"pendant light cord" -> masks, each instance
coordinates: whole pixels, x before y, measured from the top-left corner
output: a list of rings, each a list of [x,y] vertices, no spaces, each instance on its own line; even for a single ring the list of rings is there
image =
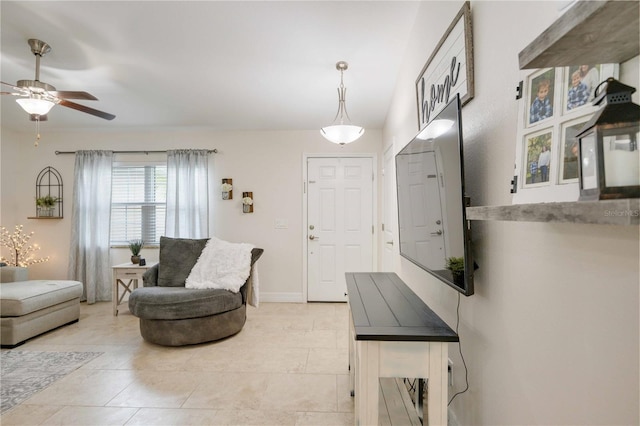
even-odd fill
[[[39,143],[40,138],[41,140],[40,130],[39,132],[40,116],[38,115],[37,114],[35,118],[36,124],[36,139],[34,145],[36,147],[38,147]]]

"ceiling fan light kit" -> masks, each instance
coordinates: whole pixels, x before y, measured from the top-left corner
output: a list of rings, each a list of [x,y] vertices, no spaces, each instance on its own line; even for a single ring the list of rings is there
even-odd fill
[[[348,68],[348,63],[344,61],[340,61],[336,64],[336,68],[340,73],[340,85],[338,88],[339,104],[337,113],[332,124],[321,129],[320,132],[323,137],[331,142],[341,145],[344,145],[353,142],[359,138],[364,134],[365,128],[351,124],[346,108],[346,89],[343,82],[343,74]]]
[[[56,105],[60,105],[83,112],[108,120],[114,119],[115,115],[94,109],[68,100],[69,99],[98,100],[95,96],[83,91],[56,91],[55,87],[51,85],[40,81],[40,58],[47,53],[51,51],[51,46],[45,42],[37,39],[29,39],[28,43],[31,48],[31,52],[36,56],[35,76],[35,80],[20,80],[14,85],[3,82],[1,84],[12,88],[14,92],[2,92],[1,95],[9,95],[21,97],[15,101],[30,115],[30,119],[37,122],[37,132],[36,147],[40,138],[39,131],[39,121],[47,121],[46,114]]]
[[[28,114],[33,115],[41,116],[47,114],[55,104],[54,102],[43,99],[34,98],[22,98],[15,100]]]

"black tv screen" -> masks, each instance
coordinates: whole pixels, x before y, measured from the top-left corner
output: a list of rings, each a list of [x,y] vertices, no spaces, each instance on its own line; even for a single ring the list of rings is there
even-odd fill
[[[404,257],[468,297],[474,292],[473,277],[474,265],[471,253],[470,228],[465,209],[468,204],[464,188],[464,176],[461,111],[459,96],[457,94],[395,157],[396,164],[400,253]],[[456,261],[464,267],[463,272],[454,274],[447,266],[450,260]]]

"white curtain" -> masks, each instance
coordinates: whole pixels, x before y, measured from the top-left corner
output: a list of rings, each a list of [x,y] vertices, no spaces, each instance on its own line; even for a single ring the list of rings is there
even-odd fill
[[[208,150],[168,150],[167,155],[167,186],[165,235],[169,237],[182,238],[208,238]]]
[[[110,222],[112,165],[113,153],[109,151],[77,151],[75,158],[74,187],[70,252],[68,270],[69,279],[83,282],[84,293],[82,299],[91,304],[97,301],[112,301],[112,272],[110,258]]]

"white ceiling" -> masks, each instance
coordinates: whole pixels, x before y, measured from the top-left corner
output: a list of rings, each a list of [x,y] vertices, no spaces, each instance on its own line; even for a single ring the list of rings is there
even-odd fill
[[[35,77],[35,58],[26,42],[30,38],[41,39],[52,46],[52,51],[42,58],[40,80],[63,90],[85,90],[100,100],[76,102],[117,115],[112,122],[61,106],[55,106],[43,127],[53,130],[93,129],[148,129],[174,127],[203,127],[225,130],[277,130],[316,129],[331,123],[337,110],[337,89],[341,75],[335,68],[336,61],[345,60],[350,64],[343,77],[347,88],[346,106],[354,123],[370,128],[382,128],[407,41],[420,3],[415,1],[170,1],[76,1],[14,2],[2,0],[0,4],[1,20],[1,81],[12,84]],[[33,124],[11,96],[2,96],[1,126],[17,131],[34,132]]]

